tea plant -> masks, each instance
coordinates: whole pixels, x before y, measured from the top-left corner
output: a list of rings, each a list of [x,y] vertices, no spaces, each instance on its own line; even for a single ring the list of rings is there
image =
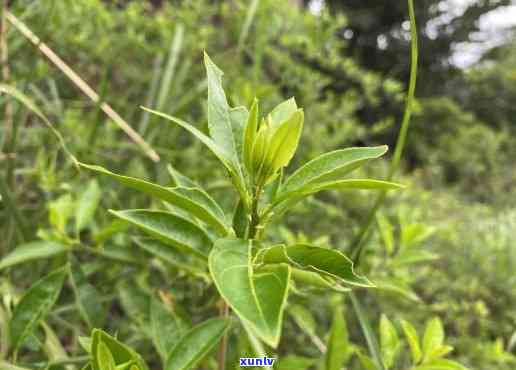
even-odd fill
[[[168,355],[164,366],[168,369],[179,369],[182,360],[191,368],[224,336],[231,322],[227,317],[230,307],[250,336],[275,348],[280,340],[283,315],[291,282],[324,286],[330,289],[345,291],[352,287],[370,287],[374,286],[367,278],[354,272],[352,261],[338,250],[305,244],[287,245],[270,245],[263,240],[269,223],[278,221],[282,215],[306,197],[325,190],[389,190],[402,188],[399,184],[380,180],[343,178],[349,173],[386,152],[386,146],[341,149],[321,155],[301,167],[289,176],[283,176],[283,168],[287,166],[296,151],[304,120],[303,111],[292,98],[280,104],[264,117],[260,117],[257,100],[250,108],[229,106],[221,82],[222,73],[205,53],[205,63],[208,79],[208,125],[210,136],[206,135],[187,122],[150,109],[148,111],[176,123],[197,137],[219,160],[225,168],[238,195],[232,215],[227,215],[211,196],[196,183],[172,169],[176,187],[166,187],[139,179],[113,173],[101,167],[81,164],[86,168],[108,176],[127,186],[163,201],[168,205],[166,210],[137,209],[109,211],[115,216],[138,228],[149,237],[136,239],[137,245],[158,256],[165,254],[181,268],[202,270],[208,267],[213,282],[224,302],[223,317],[204,322],[185,333],[183,337],[176,335],[177,341]],[[187,353],[177,350],[185,346],[187,341],[191,345]]]

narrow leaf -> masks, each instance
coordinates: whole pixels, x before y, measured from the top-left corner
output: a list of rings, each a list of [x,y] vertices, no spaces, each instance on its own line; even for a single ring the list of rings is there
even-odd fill
[[[184,370],[193,369],[213,348],[219,341],[229,328],[230,324],[229,320],[216,318],[205,321],[196,326],[186,333],[172,349],[167,360],[166,370]]]
[[[135,178],[119,175],[109,171],[103,167],[83,164],[81,163],[82,167],[89,169],[108,176],[116,180],[122,184],[131,188],[142,192],[151,196],[167,202],[192,214],[196,217],[213,227],[225,236],[230,231],[229,227],[225,224],[223,213],[213,200],[208,200],[201,190],[180,188],[171,188],[165,187],[143,180]]]
[[[62,254],[70,249],[66,246],[55,242],[47,241],[37,241],[33,242],[30,242],[17,247],[0,261],[0,270],[25,262],[47,258]]]
[[[16,350],[32,332],[33,330],[46,315],[50,310],[56,301],[59,295],[66,275],[68,271],[68,266],[54,271],[45,277],[36,282],[24,295],[16,306],[13,313],[10,323],[10,335],[12,347]]]
[[[345,365],[352,353],[351,347],[348,336],[348,332],[343,312],[342,305],[339,304],[334,307],[332,326],[330,331],[326,354],[325,355],[325,370],[340,370]]]
[[[244,130],[243,147],[243,159],[246,169],[250,174],[252,170],[252,151],[256,136],[257,135],[259,118],[258,115],[259,114],[258,107],[258,100],[255,98],[251,107],[247,122]]]
[[[441,322],[439,318],[435,317],[428,322],[426,326],[422,344],[423,354],[423,362],[427,361],[434,358],[434,352],[438,350],[443,344],[444,340],[444,330]]]
[[[185,251],[190,252],[202,258],[205,258],[211,245],[211,241],[201,228],[187,220],[164,211],[146,210],[139,210],[109,211],[115,216],[126,221],[139,228],[146,233],[166,243]]]
[[[402,320],[401,323],[404,333],[410,348],[413,363],[415,364],[419,363],[422,358],[422,353],[418,335],[416,329],[408,321]]]
[[[371,287],[375,286],[366,278],[358,275],[353,271],[353,262],[343,254],[341,252],[331,249],[299,244],[287,247],[283,245],[274,246],[260,251],[257,261],[268,264],[283,263],[290,263],[299,268],[328,275],[331,277],[339,279],[348,284],[365,287]]]
[[[101,191],[99,186],[96,180],[91,180],[88,185],[85,191],[81,195],[77,204],[76,212],[75,216],[76,222],[76,228],[77,232],[82,230],[89,225],[92,220],[101,198]]]
[[[326,153],[308,162],[293,173],[285,182],[281,190],[283,192],[290,192],[295,191],[307,185],[336,179],[344,176],[372,159],[382,156],[387,150],[387,146],[380,146],[378,147],[349,148]]]
[[[390,368],[394,365],[396,357],[400,348],[400,343],[399,338],[397,332],[395,328],[386,315],[382,314],[380,321],[380,325],[379,329],[380,333],[380,338],[381,350],[383,361],[386,367]]]

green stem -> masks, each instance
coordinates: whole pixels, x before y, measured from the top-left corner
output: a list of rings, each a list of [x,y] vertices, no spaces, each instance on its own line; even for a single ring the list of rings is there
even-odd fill
[[[411,61],[410,76],[405,109],[399,134],[397,140],[395,150],[386,181],[390,181],[398,170],[406,141],[407,134],[409,126],[415,92],[417,77],[418,53],[417,31],[413,0],[408,0],[409,15],[411,27]],[[365,243],[368,238],[369,232],[375,219],[376,213],[383,204],[386,197],[386,192],[382,191],[378,196],[372,208],[368,214],[366,220],[357,236],[354,240],[351,247],[351,254],[356,265],[359,264],[361,255],[363,251]]]
[[[353,292],[350,292],[349,294],[352,304],[354,310],[356,314],[363,333],[372,358],[378,370],[386,370],[382,360],[381,354],[379,349],[379,345],[366,316],[364,310],[359,301]]]

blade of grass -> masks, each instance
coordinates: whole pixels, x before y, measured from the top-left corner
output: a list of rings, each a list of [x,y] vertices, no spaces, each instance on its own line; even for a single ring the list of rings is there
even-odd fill
[[[171,45],[167,63],[161,84],[159,93],[157,101],[156,110],[163,111],[165,103],[170,91],[170,88],[178,60],[181,49],[184,36],[184,27],[181,23],[177,24],[173,40]]]
[[[99,95],[67,64],[51,49],[36,36],[24,23],[11,13],[7,11],[6,16],[8,21],[12,25],[25,37],[34,45],[58,68],[90,99],[95,103],[99,103],[100,99]],[[104,113],[120,127],[130,138],[134,142],[143,150],[146,155],[154,161],[159,162],[160,158],[156,151],[107,103],[103,101],[100,106]]]
[[[391,181],[399,167],[405,144],[411,117],[417,78],[418,50],[417,29],[414,9],[413,0],[407,0],[408,4],[411,36],[411,61],[409,85],[406,100],[406,104],[400,130],[398,136],[394,153],[386,180]],[[358,265],[370,231],[376,217],[376,213],[383,204],[386,197],[386,192],[381,192],[378,196],[372,208],[367,215],[366,220],[357,236],[353,241],[351,247],[351,252],[355,265]]]
[[[350,292],[349,294],[352,304],[354,310],[357,317],[363,333],[371,356],[378,370],[386,370],[382,360],[381,354],[378,342],[374,334],[367,318],[365,314],[364,310],[359,301],[353,292]]]
[[[244,21],[238,42],[238,49],[240,50],[242,49],[247,38],[254,19],[256,14],[257,9],[259,4],[259,0],[253,0],[251,4],[248,9],[245,21]]]

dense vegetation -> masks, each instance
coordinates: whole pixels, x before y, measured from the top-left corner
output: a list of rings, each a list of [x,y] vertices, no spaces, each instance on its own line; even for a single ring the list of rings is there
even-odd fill
[[[210,105],[206,103],[209,83],[203,63],[203,49],[224,72],[223,85],[229,106],[251,108],[256,97],[261,118],[291,96],[303,110],[304,125],[296,154],[274,170],[274,174],[290,160],[283,177],[323,153],[350,147],[376,147],[387,143],[392,150],[356,170],[352,177],[387,179],[403,113],[410,68],[410,43],[405,2],[379,10],[371,1],[328,1],[317,14],[307,9],[311,2],[270,1],[129,1],[71,0],[49,1],[19,0],[8,8],[98,92],[101,101],[94,103],[11,24],[1,33],[4,61],[1,103],[0,156],[0,369],[80,369],[89,359],[86,349],[106,356],[116,345],[124,355],[138,353],[151,369],[161,368],[178,336],[226,309],[205,265],[189,255],[180,257],[142,238],[134,214],[107,210],[155,208],[186,217],[180,210],[81,166],[76,162],[99,165],[114,172],[168,186],[203,187],[230,221],[241,195],[216,156],[181,127],[139,108],[144,106],[182,119],[210,134]],[[516,254],[511,237],[516,233],[515,156],[516,47],[511,39],[468,69],[459,69],[449,62],[454,42],[467,41],[480,15],[507,2],[481,1],[452,22],[453,27],[426,27],[441,12],[434,1],[416,3],[420,44],[418,87],[400,175],[393,180],[406,186],[402,191],[389,192],[365,241],[356,276],[366,276],[377,288],[352,288],[324,279],[326,290],[301,282],[291,285],[278,348],[263,347],[242,327],[232,323],[227,335],[226,368],[238,368],[238,358],[265,351],[277,358],[279,369],[376,369],[381,364],[390,369],[462,369],[512,369],[516,367],[516,292],[513,288]],[[327,191],[318,193],[293,207],[280,223],[271,221],[263,238],[267,245],[308,245],[350,256],[376,197],[372,191]],[[102,104],[106,100],[159,153],[160,161],[153,160],[103,113]],[[199,368],[216,369],[221,356],[205,356]],[[217,336],[223,336],[227,329],[225,322],[209,322]],[[365,320],[376,341],[363,337]],[[269,172],[263,185],[277,181]],[[129,365],[141,370],[140,357]],[[46,289],[44,300],[32,293]],[[48,125],[59,131],[64,145]],[[112,335],[132,349],[121,347]]]

